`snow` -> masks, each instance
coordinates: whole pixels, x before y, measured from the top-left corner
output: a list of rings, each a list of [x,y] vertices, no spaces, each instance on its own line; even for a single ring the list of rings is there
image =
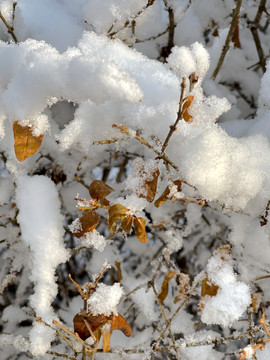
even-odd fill
[[[34,293],[30,298],[30,302],[32,307],[35,311],[37,317],[42,317],[44,321],[52,322],[54,314],[51,304],[57,294],[57,285],[55,281],[55,270],[58,265],[68,260],[69,255],[68,251],[64,248],[63,239],[64,234],[63,223],[63,217],[60,212],[60,204],[57,191],[51,180],[44,176],[20,176],[17,180],[16,202],[19,209],[18,221],[20,225],[22,234],[22,239],[29,247],[32,254],[31,273],[30,279],[35,284]],[[42,324],[36,323],[30,333],[31,351],[35,356],[45,354],[50,347],[50,343],[54,338],[54,331],[46,327]]]
[[[111,314],[118,315],[117,306],[120,300],[124,293],[123,289],[119,283],[115,283],[114,285],[110,286],[101,283],[97,286],[96,290],[87,301],[88,308],[94,316],[95,315],[103,314],[106,316],[110,316]]]

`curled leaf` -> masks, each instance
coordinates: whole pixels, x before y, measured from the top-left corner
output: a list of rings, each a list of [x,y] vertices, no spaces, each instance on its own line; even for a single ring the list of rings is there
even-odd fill
[[[188,113],[189,108],[191,105],[193,101],[194,98],[195,97],[190,95],[190,96],[185,97],[183,100],[184,104],[183,102],[182,112],[182,116],[186,122],[192,122],[193,120],[192,116]]]
[[[32,134],[31,129],[29,126],[22,126],[17,122],[19,121],[15,121],[13,124],[14,142],[14,147],[16,156],[19,161],[23,161],[32,155],[37,152],[41,145],[44,136],[43,135],[37,136],[37,137]]]
[[[161,301],[159,302],[163,302],[166,298],[168,294],[168,289],[169,281],[176,275],[176,271],[169,270],[171,271],[168,271],[164,279],[162,284],[160,294],[159,292],[158,299]]]
[[[154,204],[157,208],[164,204],[166,201],[170,199],[170,195],[171,189],[168,185],[160,197],[156,200]],[[179,192],[181,191],[182,181],[181,179],[177,180],[172,183],[177,186],[177,191]]]
[[[72,234],[79,238],[83,236],[84,236],[84,234],[88,232],[92,232],[98,225],[99,223],[99,218],[96,212],[91,210],[85,210],[82,216],[79,220],[81,227],[82,228],[76,231]]]
[[[74,328],[74,332],[78,333],[78,334],[82,340],[85,340],[91,336],[90,332],[84,320],[86,320],[88,325],[91,329],[91,330],[94,334],[107,320],[106,316],[102,314],[98,315],[92,315],[91,312],[87,313],[85,311],[81,311],[81,313],[76,314],[74,318],[73,317]]]
[[[124,219],[127,215],[128,209],[123,206],[124,205],[119,204],[115,204],[111,206],[110,206],[108,211],[109,215],[108,224],[108,228],[110,233],[114,233],[116,229],[116,222],[124,220]]]
[[[146,220],[140,217],[135,217],[134,215],[134,227],[135,233],[138,238],[141,242],[147,242],[148,240],[145,229]]]
[[[128,337],[130,337],[132,334],[132,330],[130,324],[119,314],[117,315],[113,315],[111,321],[111,330],[120,330]]]
[[[115,190],[112,188],[104,182],[100,180],[95,180],[90,184],[89,189],[90,196],[94,199],[98,200],[103,199]]]

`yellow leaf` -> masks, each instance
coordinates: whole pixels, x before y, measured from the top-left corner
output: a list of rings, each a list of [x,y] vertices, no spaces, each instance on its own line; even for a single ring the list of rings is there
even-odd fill
[[[188,96],[183,99],[183,103],[184,102],[182,109],[182,116],[186,122],[192,122],[193,120],[192,116],[188,113],[189,108],[193,102],[194,96]]]
[[[170,195],[170,188],[168,185],[160,197],[156,200],[154,204],[157,208],[164,204],[168,199],[169,201]],[[181,191],[182,181],[182,180],[177,180],[172,183],[177,186],[178,193],[179,192]]]
[[[94,199],[98,200],[103,199],[115,190],[112,188],[104,182],[100,180],[95,180],[90,184],[89,189],[90,196]]]
[[[176,275],[176,271],[169,270],[164,279],[162,284],[160,294],[159,292],[158,299],[161,301],[159,302],[163,302],[166,298],[168,294],[168,289],[169,281]]]
[[[129,215],[125,217],[122,221],[121,226],[124,231],[129,234],[130,234],[131,229],[133,221],[133,216]]]
[[[128,209],[123,206],[124,205],[119,204],[115,204],[111,206],[110,206],[108,211],[109,215],[108,224],[108,228],[110,233],[114,233],[116,228],[116,222],[118,221],[122,221],[127,215]]]
[[[37,152],[37,151],[40,147],[43,139],[43,135],[41,135],[37,137],[32,134],[31,129],[29,126],[23,126],[19,125],[18,121],[17,121],[13,123],[14,141],[14,147],[16,156],[19,161],[23,161],[32,155]]]
[[[81,230],[79,230],[75,232],[72,234],[79,238],[83,236],[84,236],[85,233],[90,232],[91,232],[98,226],[99,222],[99,218],[96,212],[94,211],[85,210],[81,218],[79,220],[81,224]]]
[[[138,217],[134,216],[134,227],[135,233],[138,238],[141,242],[147,242],[148,240],[145,229],[145,226],[146,220],[140,217]]]

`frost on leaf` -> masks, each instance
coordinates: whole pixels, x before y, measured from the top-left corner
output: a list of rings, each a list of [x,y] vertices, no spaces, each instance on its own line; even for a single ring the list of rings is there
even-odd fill
[[[171,187],[170,185],[166,187],[166,188],[160,197],[156,200],[154,204],[157,208],[164,204],[164,203],[172,197],[170,195],[171,191]],[[173,184],[177,186],[177,191],[180,192],[181,192],[182,182],[183,181],[179,179],[179,180],[174,181]]]
[[[13,124],[14,142],[14,147],[16,156],[19,161],[23,161],[32,155],[37,152],[41,145],[43,139],[43,135],[37,136],[37,137],[32,134],[31,129],[29,126],[22,126],[17,122],[19,121],[15,121]]]
[[[99,222],[99,218],[96,212],[94,211],[89,210],[85,210],[83,214],[80,218],[79,221],[79,225],[78,223],[75,230],[74,228],[73,235],[74,235],[79,238],[85,235],[85,233],[90,232],[91,232],[98,226]]]

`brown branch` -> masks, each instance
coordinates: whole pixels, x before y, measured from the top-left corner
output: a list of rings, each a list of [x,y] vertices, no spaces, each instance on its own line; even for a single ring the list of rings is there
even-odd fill
[[[132,20],[127,20],[124,25],[119,28],[118,30],[111,33],[112,30],[115,24],[115,23],[111,26],[107,33],[112,38],[118,33],[124,29],[129,25],[131,21],[133,21],[145,10],[150,6],[154,4],[155,0],[148,0],[148,3],[140,10],[133,16]]]
[[[263,48],[262,48],[258,32],[258,29],[262,14],[266,9],[265,7],[266,1],[267,0],[261,0],[258,9],[257,13],[253,22],[250,28],[257,51],[259,59],[259,62],[262,69],[263,73],[266,72],[266,60],[264,55]]]
[[[14,32],[14,28],[9,25],[6,20],[4,16],[3,17],[1,10],[0,13],[0,18],[3,22],[7,29],[9,34],[11,35],[15,43],[17,44],[18,42],[17,38]]]
[[[237,18],[241,8],[242,0],[237,0],[237,3],[234,9],[233,10],[233,15],[231,25],[224,45],[222,51],[217,65],[212,75],[212,79],[216,80],[215,79],[222,65],[225,58],[226,54],[229,49],[230,44],[232,40],[234,34],[235,28],[237,24]]]
[[[184,95],[184,91],[186,87],[185,80],[184,76],[182,79],[180,96],[179,105],[177,116],[177,118],[175,122],[170,128],[169,132],[162,146],[161,153],[163,154],[169,142],[172,135],[177,128],[178,123],[182,118],[182,108]]]

